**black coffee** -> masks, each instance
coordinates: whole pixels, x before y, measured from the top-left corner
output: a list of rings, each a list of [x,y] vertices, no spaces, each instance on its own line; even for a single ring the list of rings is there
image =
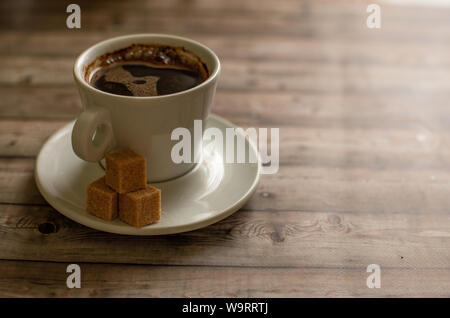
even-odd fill
[[[172,94],[192,88],[203,82],[208,76],[208,72],[206,66],[202,63],[200,59],[184,48],[151,44],[147,45],[133,45],[127,48],[100,56],[92,63],[88,67],[86,73],[86,80],[94,87],[102,91],[118,95],[135,96],[151,96]]]

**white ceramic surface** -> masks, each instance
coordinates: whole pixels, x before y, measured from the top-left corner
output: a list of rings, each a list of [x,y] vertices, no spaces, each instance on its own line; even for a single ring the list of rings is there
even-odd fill
[[[73,149],[78,156],[86,161],[97,162],[103,158],[105,153],[113,149],[131,148],[146,157],[148,164],[148,181],[157,182],[180,176],[194,167],[194,162],[175,164],[171,158],[171,149],[178,141],[171,141],[171,134],[174,129],[180,127],[186,128],[190,131],[193,145],[201,142],[201,136],[194,138],[194,120],[200,120],[204,122],[210,112],[220,71],[220,62],[216,55],[207,47],[195,41],[186,38],[161,34],[139,34],[118,37],[100,42],[83,52],[77,59],[74,66],[74,78],[79,90],[83,109],[73,128],[72,141]],[[210,74],[204,82],[190,89],[169,95],[140,97],[115,95],[98,90],[87,83],[84,77],[87,66],[100,55],[130,46],[134,43],[155,43],[176,46],[181,46],[192,52],[206,64]],[[193,161],[198,161],[200,157],[199,147],[193,146]]]
[[[152,184],[162,190],[162,220],[158,223],[140,228],[135,228],[122,222],[118,219],[111,222],[100,219],[85,212],[86,189],[87,185],[104,174],[104,170],[99,164],[86,162],[78,158],[72,150],[71,141],[72,122],[62,128],[50,137],[41,150],[36,162],[35,177],[38,188],[46,200],[57,210],[69,218],[86,226],[103,231],[114,233],[133,235],[156,235],[176,233],[189,231],[204,227],[223,219],[236,211],[248,200],[255,190],[259,179],[260,163],[238,163],[230,164],[224,163],[224,156],[220,150],[215,148],[215,143],[204,142],[203,149],[203,160],[189,172],[183,176],[166,182]],[[211,115],[206,122],[206,127],[218,127],[225,135],[225,128],[235,126],[220,117]],[[256,152],[255,146],[251,144],[247,146],[252,152]]]

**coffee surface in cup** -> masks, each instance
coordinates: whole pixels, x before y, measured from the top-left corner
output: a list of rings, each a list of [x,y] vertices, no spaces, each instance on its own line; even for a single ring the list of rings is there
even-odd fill
[[[102,91],[118,95],[133,96],[150,96],[165,95],[180,92],[196,86],[206,80],[209,75],[207,67],[196,55],[184,48],[157,44],[134,44],[126,48],[97,57],[86,69],[85,78],[90,85]]]

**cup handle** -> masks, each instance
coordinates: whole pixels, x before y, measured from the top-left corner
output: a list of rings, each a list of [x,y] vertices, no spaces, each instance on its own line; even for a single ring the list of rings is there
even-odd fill
[[[72,135],[72,147],[77,156],[84,160],[91,162],[99,162],[109,150],[114,147],[114,139],[110,115],[107,110],[99,108],[92,108],[84,111],[81,114],[78,118],[73,128]]]

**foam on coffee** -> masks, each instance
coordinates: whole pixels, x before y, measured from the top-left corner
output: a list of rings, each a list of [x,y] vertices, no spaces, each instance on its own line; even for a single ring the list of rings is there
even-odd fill
[[[151,96],[173,94],[197,86],[208,78],[209,74],[207,67],[196,55],[184,48],[157,44],[134,44],[129,47],[99,56],[92,63],[88,65],[85,74],[85,80],[93,87],[112,94],[134,96]]]

